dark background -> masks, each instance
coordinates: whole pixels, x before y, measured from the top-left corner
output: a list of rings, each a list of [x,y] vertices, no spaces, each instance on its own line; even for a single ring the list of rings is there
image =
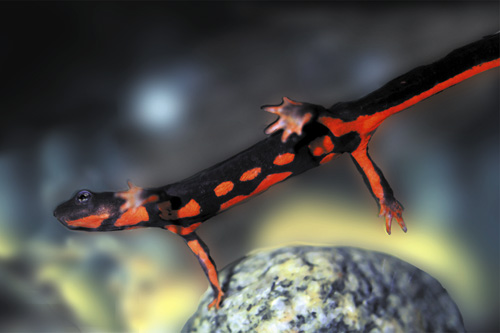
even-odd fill
[[[125,189],[127,179],[145,188],[177,181],[236,153],[265,137],[262,130],[275,118],[259,109],[262,104],[278,104],[282,96],[323,105],[359,98],[404,72],[442,57],[451,50],[499,30],[499,3],[479,2],[256,2],[103,3],[99,2],[0,3],[0,273],[0,331],[97,331],[177,330],[195,308],[206,282],[194,259],[178,238],[160,230],[101,234],[74,233],[63,228],[52,216],[53,208],[82,187],[98,191]],[[304,227],[316,220],[305,204],[298,205],[311,220],[301,224],[286,223],[286,231],[296,235],[285,241],[313,241],[362,246],[384,251],[384,247],[370,244],[375,238],[384,244],[394,244],[402,237],[394,253],[437,276],[460,306],[469,331],[499,331],[499,79],[497,68],[452,88],[386,121],[372,141],[371,152],[406,209],[407,235],[384,236],[383,221],[376,218],[376,207],[347,155],[330,165],[307,173],[204,225],[200,231],[220,268],[259,246],[280,245],[281,229],[262,222],[276,209],[320,197],[331,203],[346,202],[343,210],[329,215],[325,228],[342,223],[353,211],[367,209],[365,220],[377,230],[364,238],[361,224],[354,222],[348,226],[360,229],[339,240],[335,227],[320,235],[304,236]],[[461,267],[445,272],[438,267]],[[423,255],[422,261],[410,260],[414,256]]]

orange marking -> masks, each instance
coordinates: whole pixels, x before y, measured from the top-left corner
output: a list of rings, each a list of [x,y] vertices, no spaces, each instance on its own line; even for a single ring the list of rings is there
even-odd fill
[[[323,158],[320,162],[320,164],[324,164],[330,162],[333,158],[338,156],[338,154],[332,153],[330,154],[329,154],[324,157]]]
[[[159,196],[157,195],[152,195],[150,196],[142,202],[142,205],[144,205],[148,203],[155,202],[159,201]]]
[[[376,113],[372,115],[367,115],[359,116],[356,120],[345,122],[339,119],[335,119],[328,117],[320,117],[318,121],[328,127],[331,132],[336,136],[341,136],[352,131],[356,131],[361,134],[372,132],[388,117],[409,107],[437,93],[462,81],[489,69],[500,66],[500,59],[496,59],[491,61],[478,65],[434,86],[430,89],[419,94],[399,104],[382,111]]]
[[[285,165],[290,163],[294,160],[295,154],[291,153],[285,153],[279,155],[274,159],[273,164],[278,165]]]
[[[329,136],[323,136],[312,141],[308,146],[314,156],[320,156],[329,153],[333,150],[334,146],[333,142]]]
[[[191,233],[197,229],[201,224],[201,222],[197,222],[199,223],[195,223],[188,227],[184,227],[180,226],[172,225],[165,226],[165,229],[172,232],[176,234],[183,235],[187,235]]]
[[[192,232],[201,225],[201,222],[197,222],[199,223],[195,223],[188,227],[182,228],[180,235],[186,235]]]
[[[241,181],[249,181],[254,179],[261,173],[261,169],[262,168],[258,167],[256,168],[255,168],[248,170],[241,175],[240,180]]]
[[[119,226],[134,225],[143,221],[147,221],[149,220],[149,216],[145,207],[142,206],[138,208],[133,208],[129,209],[119,217],[115,223],[115,226]]]
[[[224,210],[246,199],[252,195],[239,195],[221,204],[220,209],[220,210]]]
[[[199,204],[193,199],[191,199],[186,205],[177,211],[177,214],[179,218],[184,218],[196,216],[200,214],[201,210],[201,208]]]
[[[219,197],[225,195],[231,191],[234,187],[234,183],[230,181],[225,181],[218,185],[214,190],[215,194]]]
[[[107,213],[103,213],[105,214],[97,215],[92,215],[75,220],[70,221],[66,221],[66,225],[67,224],[74,227],[95,228],[98,228],[102,223],[105,220],[111,216]]]
[[[221,204],[220,209],[224,210],[246,199],[262,192],[269,188],[271,186],[279,182],[284,180],[290,176],[293,172],[284,172],[282,173],[277,173],[268,175],[257,187],[253,192],[248,195],[240,195],[233,198]]]
[[[215,305],[217,309],[219,309],[223,294],[223,293],[218,281],[218,275],[215,267],[206,252],[197,240],[192,240],[187,242],[188,245],[193,252],[205,268],[205,272],[211,284],[217,291],[214,300],[209,304],[208,309]]]
[[[126,228],[126,230],[131,230],[143,228],[140,226],[134,226],[132,227]]]
[[[179,226],[171,225],[166,225],[168,226],[163,227],[167,230],[171,232],[176,234],[180,234],[180,229],[179,231],[180,227]]]
[[[351,154],[360,166],[365,174],[368,180],[373,193],[380,203],[382,203],[384,199],[384,193],[380,177],[376,171],[373,164],[369,158],[365,150],[360,151],[356,150]]]

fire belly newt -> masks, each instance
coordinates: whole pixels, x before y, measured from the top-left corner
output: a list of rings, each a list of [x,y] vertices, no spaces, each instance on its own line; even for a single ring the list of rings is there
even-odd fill
[[[155,188],[144,189],[129,183],[129,189],[124,191],[96,193],[88,190],[81,190],[68,201],[58,206],[54,214],[63,225],[73,230],[98,231],[110,231],[146,227],[156,227],[168,230],[182,237],[198,259],[214,292],[214,298],[209,307],[220,307],[223,296],[214,261],[210,256],[208,248],[196,234],[196,230],[201,224],[218,214],[266,190],[276,184],[334,159],[344,153],[349,153],[380,208],[379,214],[384,217],[387,233],[391,233],[391,223],[394,218],[403,231],[407,230],[402,216],[403,208],[395,198],[392,190],[384,176],[368,154],[368,144],[377,127],[388,117],[405,109],[470,77],[500,65],[499,56],[499,34],[497,33],[453,51],[443,58],[431,64],[419,67],[389,82],[381,88],[358,100],[338,103],[329,108],[313,104],[295,101],[285,97],[280,105],[264,106],[264,110],[278,115],[278,119],[264,131],[269,136],[251,147],[228,159],[179,182]]]

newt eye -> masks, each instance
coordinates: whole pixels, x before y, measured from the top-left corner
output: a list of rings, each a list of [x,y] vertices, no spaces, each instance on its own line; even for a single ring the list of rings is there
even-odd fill
[[[75,197],[77,204],[85,204],[89,201],[92,196],[92,195],[89,191],[85,190],[81,190],[83,191],[78,192],[76,196]]]

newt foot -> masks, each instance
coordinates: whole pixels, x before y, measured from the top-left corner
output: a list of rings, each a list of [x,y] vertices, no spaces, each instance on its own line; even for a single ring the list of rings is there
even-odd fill
[[[212,302],[208,305],[208,309],[211,309],[214,305],[217,310],[220,309],[220,305],[222,301],[224,294],[221,290],[220,290],[217,295],[218,296],[215,296]]]
[[[290,135],[294,133],[301,136],[303,127],[312,119],[313,114],[307,111],[303,103],[294,101],[284,96],[281,105],[271,106],[264,106],[262,107],[265,111],[279,115],[279,119],[269,126],[265,131],[266,134],[271,134],[280,130],[283,130],[281,141],[285,143]]]
[[[121,198],[125,201],[120,208],[120,212],[124,212],[130,209],[136,209],[147,203],[158,201],[159,197],[156,195],[152,195],[146,198],[143,197],[144,190],[140,187],[136,186],[129,181],[128,184],[129,190],[121,192],[117,192],[115,195],[120,198]]]
[[[382,203],[379,215],[379,217],[385,217],[386,225],[386,230],[389,235],[391,234],[391,227],[393,217],[397,221],[399,225],[404,232],[407,232],[407,228],[405,224],[402,216],[403,208],[401,204],[396,200],[394,200],[390,203]]]

